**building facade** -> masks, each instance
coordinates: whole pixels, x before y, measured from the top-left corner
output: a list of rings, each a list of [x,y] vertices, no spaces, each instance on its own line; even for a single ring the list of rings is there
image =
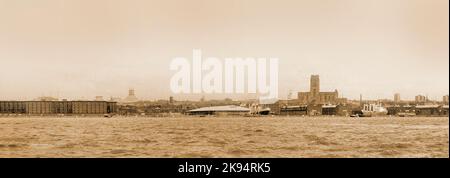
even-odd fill
[[[394,96],[394,102],[398,103],[399,102],[401,101],[400,94],[399,93],[395,93]]]
[[[128,96],[123,100],[120,102],[129,103],[135,102],[139,101],[135,94],[135,90],[133,89],[129,89],[128,94]]]
[[[106,114],[115,113],[117,110],[116,102],[96,101],[0,101],[0,114],[28,114],[33,115],[50,114],[69,114],[67,115],[75,114],[73,115],[82,114]]]
[[[347,99],[343,98],[339,98],[339,94],[337,90],[336,90],[332,92],[321,92],[320,89],[320,80],[319,75],[312,75],[310,79],[310,91],[308,92],[298,92],[298,99],[299,103],[304,104],[334,104],[345,103]]]
[[[443,95],[443,102],[448,104],[449,102],[449,95],[445,95],[444,97]]]
[[[419,95],[415,96],[415,102],[418,103],[423,103],[427,101],[427,97],[422,95]]]

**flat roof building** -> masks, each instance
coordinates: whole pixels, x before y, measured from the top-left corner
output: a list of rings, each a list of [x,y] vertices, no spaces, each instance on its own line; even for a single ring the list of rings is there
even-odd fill
[[[0,101],[0,114],[23,114],[36,115],[66,114],[70,115],[85,114],[106,114],[115,113],[117,110],[116,102],[96,101]]]
[[[189,114],[194,115],[242,115],[250,113],[250,109],[244,107],[232,105],[229,105],[225,106],[220,106],[206,107],[195,109],[189,111]]]

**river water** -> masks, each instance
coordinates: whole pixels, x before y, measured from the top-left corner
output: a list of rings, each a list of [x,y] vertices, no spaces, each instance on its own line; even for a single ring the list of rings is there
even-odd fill
[[[324,117],[209,117],[161,118],[127,117],[99,118],[91,117],[78,118],[72,117],[8,117],[0,119],[0,157],[444,157],[449,158],[449,121],[447,117],[435,118],[358,118]]]

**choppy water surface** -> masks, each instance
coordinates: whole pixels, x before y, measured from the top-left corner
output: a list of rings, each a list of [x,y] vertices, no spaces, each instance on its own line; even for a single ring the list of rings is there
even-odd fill
[[[176,118],[127,118],[123,117],[105,118],[73,118],[69,117],[59,118],[44,117],[26,118],[11,117],[9,118],[0,118],[0,157],[449,157],[449,121],[447,117],[437,118],[366,118],[362,119],[333,117],[322,117],[316,118],[304,117],[225,118],[202,118],[198,117]]]

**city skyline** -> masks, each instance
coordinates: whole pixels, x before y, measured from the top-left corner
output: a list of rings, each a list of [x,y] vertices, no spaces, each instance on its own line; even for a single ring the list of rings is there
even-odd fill
[[[185,94],[188,95],[195,95],[195,97],[191,97],[188,99],[182,97],[180,98],[174,98],[174,95],[172,95],[167,98],[159,97],[161,98],[146,98],[137,96],[133,93],[135,92],[134,88],[127,89],[128,95],[113,96],[97,95],[92,97],[82,96],[77,98],[73,98],[62,96],[58,94],[45,94],[39,95],[33,98],[24,97],[13,99],[0,99],[4,100],[17,101],[29,101],[56,100],[63,101],[61,100],[78,101],[84,100],[89,101],[114,101],[127,102],[150,101],[164,100],[187,101],[197,101],[220,100],[224,100],[231,99],[234,101],[258,100],[256,94],[241,95],[241,97],[237,97],[238,94],[233,95],[236,97],[230,97],[225,94]],[[423,97],[423,101],[449,102],[446,98],[449,94],[446,94],[436,98],[430,97],[426,94],[417,94],[410,98],[404,98],[401,93],[394,93],[391,98],[364,98],[361,93],[359,98],[345,98],[344,95],[340,94],[337,95],[338,99],[346,99],[354,101],[357,101],[361,99],[367,101],[385,100],[389,100],[395,102],[412,102],[417,101],[417,97]],[[297,91],[293,92],[291,91],[286,98],[280,97],[279,96],[278,100],[301,100],[297,94],[304,93],[309,93],[309,91]],[[206,95],[212,95],[216,97],[207,98]],[[333,93],[339,91],[336,89],[332,92],[327,93]],[[396,99],[397,95],[401,98],[398,100]],[[134,95],[129,95],[131,91]],[[129,99],[130,97],[135,99]]]
[[[279,99],[286,99],[290,91],[294,94],[309,89],[309,75],[316,74],[321,75],[321,91],[338,91],[341,98],[358,99],[361,93],[365,99],[393,99],[395,93],[401,93],[401,100],[414,100],[415,95],[424,95],[434,100],[441,100],[443,95],[448,95],[449,69],[448,0],[427,1],[423,0],[373,1],[347,0],[337,2],[313,1],[213,1],[196,0],[187,2],[178,0],[160,1],[88,1],[58,0],[26,1],[0,0],[0,61],[2,67],[0,71],[0,100],[22,100],[51,95],[69,99],[93,99],[97,96],[125,98],[130,87],[136,89],[136,96],[143,100],[166,99],[172,96],[180,100],[198,100],[203,97],[210,99],[237,98],[252,98],[256,96],[216,94],[174,95],[169,90],[169,80],[173,73],[169,69],[169,63],[174,57],[191,55],[193,49],[202,49],[206,57],[213,56],[222,58],[239,56],[279,58]]]

